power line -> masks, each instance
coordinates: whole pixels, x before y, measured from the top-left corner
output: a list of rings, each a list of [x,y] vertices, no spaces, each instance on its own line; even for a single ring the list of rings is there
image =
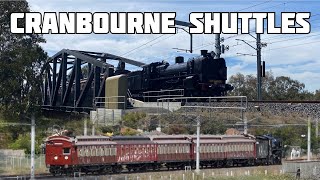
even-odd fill
[[[177,34],[173,34],[161,40],[154,43],[148,46],[152,46],[162,41],[169,39],[171,37],[175,36]],[[178,31],[178,33],[179,33],[179,32]]]
[[[254,7],[264,4],[268,3],[274,0],[267,0],[269,1],[264,1],[264,2],[253,5],[246,8],[245,8],[238,10],[238,12],[241,11],[249,9],[253,7]]]
[[[164,36],[166,34],[163,34],[159,36],[141,45],[137,47],[132,49],[133,50],[130,50],[127,52],[119,56],[122,56],[127,55],[136,50],[154,41]]]
[[[318,41],[314,41],[307,43],[298,44],[294,45],[286,46],[275,48],[269,49],[265,51],[267,51],[280,49],[292,47],[304,45],[317,43],[320,42],[320,40],[316,40]]]
[[[282,42],[289,41],[297,39],[306,38],[310,37],[319,36],[320,34],[320,33],[317,33],[307,36],[293,38],[289,39],[282,40],[270,42],[266,43],[268,44],[272,44]]]
[[[272,6],[261,9],[258,10],[260,11],[272,8],[277,7],[283,5],[284,5],[289,2],[286,2],[282,3]]]
[[[176,32],[178,33],[174,34],[173,34],[161,40],[157,41],[155,40],[157,40],[158,39],[166,35],[167,34],[163,34],[143,44],[125,53],[120,56],[122,56],[130,54],[134,51],[138,49],[142,50],[143,49],[147,48],[147,47],[152,46],[162,41],[166,40],[171,37],[176,35],[177,34],[179,34],[179,31]],[[151,45],[148,46],[143,48],[140,48],[147,45],[149,44]],[[150,43],[155,42],[153,41],[156,41],[156,42],[155,43],[151,44]],[[187,28],[182,28],[185,29]]]

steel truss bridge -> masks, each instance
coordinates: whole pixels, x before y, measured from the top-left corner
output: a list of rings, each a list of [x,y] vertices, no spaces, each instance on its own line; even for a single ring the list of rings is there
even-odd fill
[[[105,91],[105,79],[110,76],[109,69],[115,67],[107,62],[110,60],[115,60],[120,62],[118,63],[125,63],[140,67],[146,64],[137,61],[111,54],[102,52],[94,52],[64,49],[63,49],[48,59],[44,67],[41,72],[43,77],[42,98],[43,99],[42,106],[43,109],[47,110],[84,112],[89,112],[90,110],[95,108],[95,100],[100,97],[104,97]],[[86,71],[82,68],[85,66],[87,67]]]

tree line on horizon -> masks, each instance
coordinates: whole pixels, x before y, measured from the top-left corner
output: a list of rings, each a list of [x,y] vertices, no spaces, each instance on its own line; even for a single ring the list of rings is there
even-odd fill
[[[320,89],[313,92],[307,90],[305,84],[296,80],[292,79],[291,77],[285,76],[279,76],[275,77],[271,71],[266,72],[266,76],[262,78],[262,86],[261,91],[263,100],[320,100]],[[247,96],[248,100],[256,100],[257,96],[257,77],[251,74],[245,75],[241,73],[236,73],[238,74],[232,75],[227,82],[235,88],[227,94],[229,95],[234,96]]]

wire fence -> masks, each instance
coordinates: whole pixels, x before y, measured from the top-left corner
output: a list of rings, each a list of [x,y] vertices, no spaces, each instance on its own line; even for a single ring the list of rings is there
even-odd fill
[[[0,155],[0,175],[22,174],[26,174],[30,173],[31,162],[31,155],[19,156],[6,156]],[[45,163],[45,155],[41,154],[42,155],[37,155],[36,154],[34,164],[35,162],[35,173],[43,173],[47,171],[47,169]]]

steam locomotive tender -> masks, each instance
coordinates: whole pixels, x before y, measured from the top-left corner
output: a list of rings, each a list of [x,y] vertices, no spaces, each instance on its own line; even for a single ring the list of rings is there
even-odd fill
[[[175,60],[175,64],[171,65],[167,62],[164,61],[160,62],[155,62],[144,66],[143,70],[131,72],[124,70],[124,64],[119,66],[123,68],[119,68],[114,74],[127,74],[128,78],[128,87],[132,94],[133,98],[141,99],[143,95],[143,92],[150,91],[154,91],[178,89],[184,89],[184,96],[191,97],[222,96],[226,95],[226,92],[232,90],[233,88],[230,84],[226,84],[227,76],[227,69],[225,60],[223,58],[215,59],[213,55],[206,50],[201,50],[201,56],[196,58],[192,58],[185,62],[184,61],[184,57],[178,56]]]

